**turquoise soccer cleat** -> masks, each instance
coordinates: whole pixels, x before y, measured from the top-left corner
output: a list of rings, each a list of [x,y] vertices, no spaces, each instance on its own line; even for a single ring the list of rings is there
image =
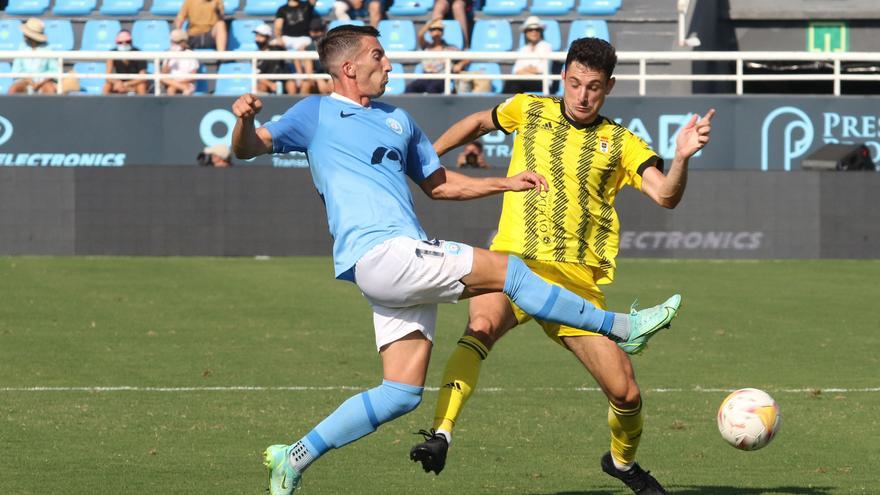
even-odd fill
[[[679,310],[681,303],[681,295],[675,294],[663,303],[659,305],[639,311],[635,311],[635,303],[631,309],[630,318],[630,335],[627,340],[618,342],[618,346],[628,354],[640,354],[646,346],[649,339],[661,329],[668,328]]]
[[[264,455],[264,463],[269,473],[269,495],[291,495],[299,483],[301,476],[294,470],[289,461],[289,453],[291,446],[287,445],[272,445],[265,450]]]

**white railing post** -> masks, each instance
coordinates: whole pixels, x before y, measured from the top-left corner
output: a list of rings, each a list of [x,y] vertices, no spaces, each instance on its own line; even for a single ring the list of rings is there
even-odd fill
[[[161,73],[160,60],[157,56],[154,60],[153,83],[154,81],[154,95],[157,96],[161,95],[161,83],[160,85]]]
[[[646,66],[646,60],[644,57],[639,59],[639,96],[646,96],[646,77],[647,73]]]
[[[257,91],[257,67],[258,63],[256,54],[251,59],[251,79],[250,77],[251,85],[251,93],[255,94]]]
[[[736,95],[742,95],[744,90],[743,71],[743,67],[744,63],[742,58],[737,58],[736,63]]]
[[[444,95],[450,95],[452,88],[451,80],[449,76],[452,72],[452,58],[446,58],[444,62],[444,73],[446,77],[444,79]]]
[[[841,95],[841,60],[837,57],[833,62],[833,71],[834,75],[833,88],[833,93],[836,97]]]
[[[56,89],[56,94],[61,95],[63,94],[63,89],[64,67],[64,59],[63,54],[56,59],[58,67],[58,73]]]

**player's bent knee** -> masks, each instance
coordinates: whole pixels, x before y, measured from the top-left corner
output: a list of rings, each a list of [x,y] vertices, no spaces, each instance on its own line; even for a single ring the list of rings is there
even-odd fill
[[[607,390],[607,397],[609,402],[619,409],[630,410],[638,407],[641,402],[640,392],[637,386],[631,386],[616,390]]]
[[[475,338],[488,348],[490,349],[503,333],[498,325],[489,318],[479,317],[473,317],[468,323],[465,335]]]

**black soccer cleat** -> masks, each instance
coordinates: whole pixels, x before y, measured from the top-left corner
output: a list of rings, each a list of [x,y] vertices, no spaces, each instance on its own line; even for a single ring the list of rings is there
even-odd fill
[[[448,449],[448,443],[445,436],[438,434],[433,428],[429,431],[425,430],[421,430],[417,433],[424,436],[425,441],[414,446],[410,452],[410,459],[415,462],[421,462],[425,472],[434,471],[438,476],[444,468]]]
[[[621,471],[617,469],[613,462],[610,452],[606,452],[601,459],[601,467],[604,472],[620,480],[637,494],[642,495],[668,495],[668,493],[650,473],[650,471],[645,471],[636,462],[629,471]]]

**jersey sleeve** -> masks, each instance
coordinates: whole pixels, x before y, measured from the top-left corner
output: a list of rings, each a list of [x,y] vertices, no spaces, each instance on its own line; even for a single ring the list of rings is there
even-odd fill
[[[293,151],[306,151],[316,131],[319,119],[320,97],[309,97],[299,102],[285,112],[279,120],[268,122],[262,126],[268,130],[272,137],[273,153],[287,153]]]
[[[646,142],[631,132],[627,131],[624,138],[624,143],[621,161],[625,172],[623,180],[625,185],[630,185],[641,191],[642,175],[647,168],[651,167],[655,167],[662,172],[664,165],[663,159],[658,156],[650,147]]]
[[[509,134],[518,129],[524,119],[524,107],[529,96],[525,94],[518,94],[509,98],[497,106],[492,111],[492,119],[496,127],[506,134]]]
[[[420,183],[441,167],[439,158],[428,138],[418,126],[410,119],[412,131],[408,146],[406,161],[406,173],[415,183]]]

